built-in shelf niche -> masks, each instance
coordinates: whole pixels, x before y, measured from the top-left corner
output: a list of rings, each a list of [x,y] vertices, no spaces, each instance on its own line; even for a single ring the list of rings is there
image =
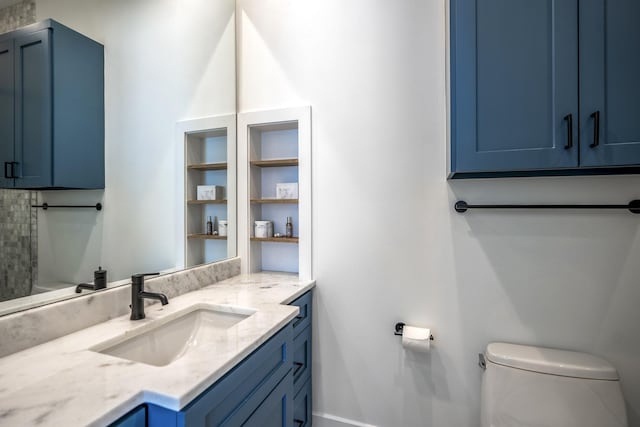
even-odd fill
[[[185,268],[236,256],[236,165],[236,146],[235,115],[229,115],[179,122],[177,127],[178,143],[182,145],[181,167],[183,184],[181,193],[182,219],[183,227],[178,240]],[[197,185],[211,185],[222,186],[224,190],[222,198],[217,200],[197,200]],[[219,231],[219,221],[228,220],[227,236],[206,235],[206,223],[209,216],[213,220],[215,229]]]
[[[311,262],[311,158],[310,107],[242,113],[238,115],[239,132],[239,201],[239,217],[245,219],[239,230],[239,244],[244,272],[279,271],[299,273],[302,278],[312,278]],[[254,223],[258,220],[269,220],[274,222],[274,234],[281,234],[281,237],[257,238],[254,233]],[[275,186],[279,183],[298,183],[298,199],[277,199]],[[286,238],[286,217],[293,217],[293,238]]]

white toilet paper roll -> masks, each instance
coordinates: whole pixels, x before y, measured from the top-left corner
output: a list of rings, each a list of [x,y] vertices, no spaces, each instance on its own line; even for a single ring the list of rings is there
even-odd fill
[[[402,339],[402,346],[407,349],[419,352],[428,352],[430,349],[430,338],[431,334],[430,329],[405,325],[403,328]]]

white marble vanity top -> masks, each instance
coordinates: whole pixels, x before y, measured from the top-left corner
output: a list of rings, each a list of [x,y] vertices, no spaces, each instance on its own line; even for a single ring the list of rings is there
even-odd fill
[[[138,405],[147,402],[178,411],[219,379],[234,366],[262,344],[297,315],[299,308],[286,305],[313,287],[315,282],[299,280],[296,275],[277,273],[258,273],[260,274],[236,276],[196,291],[172,298],[166,306],[156,304],[146,307],[146,320],[131,321],[127,315],[107,321],[0,359],[0,426],[104,426],[116,420]],[[94,346],[140,328],[148,328],[151,323],[166,316],[186,309],[195,304],[212,305],[224,310],[242,307],[257,310],[254,314],[234,325],[209,344],[190,352],[166,366],[154,366],[130,361],[88,350]]]

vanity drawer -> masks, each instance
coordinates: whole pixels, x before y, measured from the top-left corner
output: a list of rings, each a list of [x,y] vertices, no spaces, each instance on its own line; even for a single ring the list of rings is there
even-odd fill
[[[146,405],[141,405],[128,413],[113,423],[108,426],[110,427],[147,427],[147,409]]]
[[[294,394],[297,394],[311,374],[311,344],[311,324],[294,338],[293,347],[293,367],[294,389]]]
[[[235,414],[224,423],[225,426],[262,427],[268,426],[273,427],[290,427],[293,416],[293,401],[292,380],[291,375],[286,375],[269,395],[247,419],[237,417]]]
[[[293,321],[294,334],[297,334],[297,331],[303,330],[305,328],[311,323],[312,311],[312,291],[309,291],[300,297],[289,304],[299,307],[300,311],[298,315]]]
[[[311,379],[309,378],[303,386],[301,390],[295,394],[294,401],[293,418],[294,420],[293,427],[310,427],[312,424],[312,394]]]

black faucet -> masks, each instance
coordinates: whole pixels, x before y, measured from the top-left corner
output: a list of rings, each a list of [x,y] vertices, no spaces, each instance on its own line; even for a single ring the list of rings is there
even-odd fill
[[[168,298],[163,294],[160,293],[144,292],[144,277],[147,276],[158,275],[161,273],[147,273],[145,274],[136,274],[131,277],[132,282],[131,285],[131,320],[139,320],[145,318],[144,305],[144,299],[154,299],[160,301],[164,305],[168,304]]]
[[[96,291],[97,290],[105,289],[107,285],[107,271],[102,269],[100,265],[98,270],[94,271],[94,283],[93,285],[85,283],[77,284],[75,291],[77,293],[81,293],[83,289]]]

